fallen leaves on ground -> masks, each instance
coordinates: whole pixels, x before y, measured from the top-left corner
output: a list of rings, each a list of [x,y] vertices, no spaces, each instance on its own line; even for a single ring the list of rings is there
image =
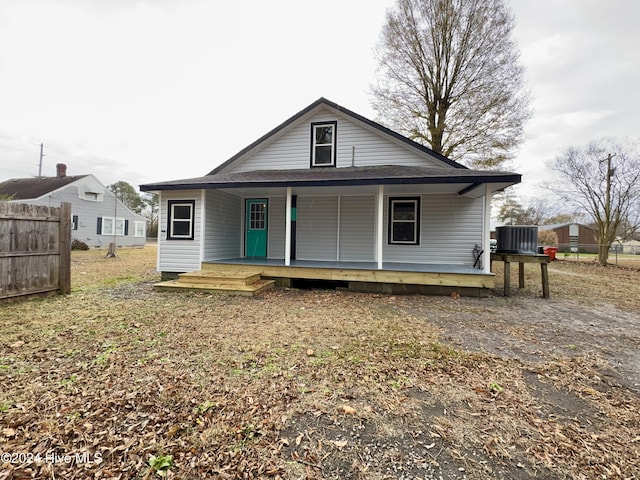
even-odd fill
[[[277,289],[255,299],[203,293],[160,293],[152,291],[154,249],[125,251],[116,259],[104,259],[95,252],[73,253],[74,289],[70,296],[31,300],[2,306],[3,337],[0,346],[0,452],[32,455],[1,460],[0,479],[39,478],[374,478],[519,478],[631,478],[639,471],[638,438],[638,394],[622,387],[604,374],[607,365],[597,356],[558,357],[536,364],[484,353],[459,351],[442,342],[435,320],[444,313],[477,314],[476,304],[440,299]],[[484,299],[486,322],[491,322],[491,309],[510,308],[500,299]]]

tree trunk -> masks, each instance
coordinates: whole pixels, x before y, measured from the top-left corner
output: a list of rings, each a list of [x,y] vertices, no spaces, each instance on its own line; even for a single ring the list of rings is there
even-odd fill
[[[110,242],[112,243],[109,243],[108,251],[106,255],[106,258],[113,258],[117,257],[116,250],[116,243]]]
[[[608,264],[609,249],[608,245],[599,244],[598,247],[598,261],[600,265],[605,266]]]

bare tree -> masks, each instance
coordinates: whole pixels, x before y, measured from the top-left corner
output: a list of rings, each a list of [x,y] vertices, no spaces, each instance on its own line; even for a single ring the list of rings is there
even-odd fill
[[[567,202],[578,207],[592,218],[597,230],[598,250],[598,262],[603,265],[607,264],[610,247],[618,236],[622,239],[630,238],[637,230],[640,225],[640,152],[637,142],[628,140],[624,142],[609,139],[591,143],[583,148],[570,147],[549,164],[549,167],[560,175],[560,182],[550,187]]]
[[[555,223],[567,223],[578,218],[577,214],[566,211],[566,205],[560,204],[553,198],[540,196],[540,197],[531,198],[524,202],[518,197],[514,193],[511,189],[509,189],[498,197],[496,204],[497,211],[496,218],[501,222],[512,225],[543,225]]]
[[[158,194],[147,194],[142,198],[145,204],[145,208],[142,212],[142,214],[147,220],[147,227],[146,231],[147,237],[153,238],[157,237],[158,231],[158,222],[159,202],[159,198]]]
[[[439,153],[473,167],[499,167],[512,158],[516,148],[523,140],[523,127],[530,115],[528,94],[524,88],[523,71],[516,46],[511,37],[514,19],[503,0],[398,0],[395,9],[389,10],[376,52],[379,68],[377,83],[372,86],[372,104],[382,122]]]

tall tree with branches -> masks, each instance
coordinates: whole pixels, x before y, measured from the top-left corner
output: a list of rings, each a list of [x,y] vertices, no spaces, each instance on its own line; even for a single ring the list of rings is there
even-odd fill
[[[598,245],[598,262],[603,265],[607,264],[610,249],[617,237],[624,239],[631,237],[640,227],[640,151],[637,141],[630,140],[623,142],[610,139],[590,143],[584,147],[571,147],[550,162],[549,167],[559,175],[559,181],[549,187],[567,203],[575,205],[590,216],[596,226]]]
[[[379,65],[377,82],[372,87],[372,104],[381,122],[441,154],[472,167],[485,168],[500,168],[511,159],[524,138],[524,125],[530,116],[529,97],[524,84],[524,75],[517,48],[511,36],[515,20],[503,0],[398,0],[395,8],[388,11],[376,54]]]
[[[119,200],[126,205],[129,209],[140,215],[145,205],[145,201],[136,190],[133,186],[125,181],[119,181],[106,187],[116,195]]]

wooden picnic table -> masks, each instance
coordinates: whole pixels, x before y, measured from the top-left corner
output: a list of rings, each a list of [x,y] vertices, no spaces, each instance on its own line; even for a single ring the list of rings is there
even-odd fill
[[[541,270],[543,298],[550,299],[548,270],[547,266],[550,261],[549,255],[537,254],[525,254],[503,253],[491,253],[490,258],[491,264],[495,261],[502,261],[504,264],[504,296],[510,296],[510,269],[511,263],[517,262],[519,266],[519,288],[524,288],[525,284],[524,273],[524,263],[540,263]]]

